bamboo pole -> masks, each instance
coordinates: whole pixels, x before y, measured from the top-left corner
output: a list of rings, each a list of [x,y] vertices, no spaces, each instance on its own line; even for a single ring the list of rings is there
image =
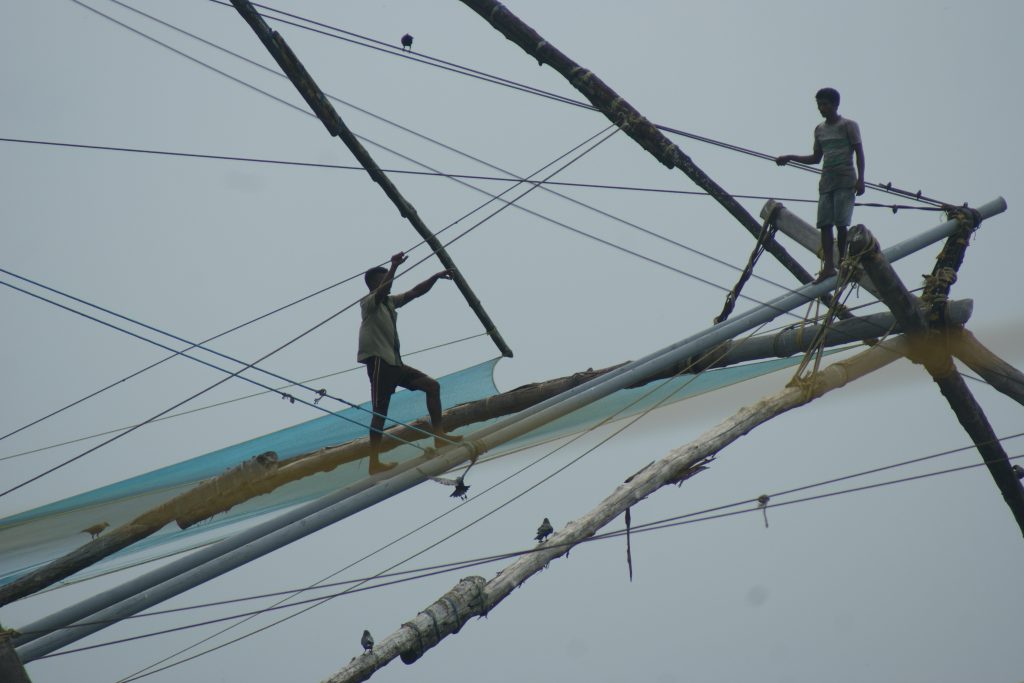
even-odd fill
[[[480,577],[466,577],[454,588],[396,631],[377,641],[372,651],[353,658],[347,665],[328,679],[326,683],[350,683],[367,680],[376,671],[397,657],[410,664],[447,636],[457,632],[472,616],[483,616],[532,576],[542,570],[552,561],[567,555],[571,548],[588,539],[627,510],[664,486],[683,481],[704,467],[707,460],[738,439],[771,419],[845,385],[902,357],[911,348],[901,336],[885,341],[849,359],[832,364],[813,377],[809,385],[790,386],[741,410],[688,444],[677,448],[634,475],[592,510],[570,522],[534,549],[528,551],[487,581]]]
[[[679,169],[711,196],[755,238],[760,234],[761,224],[728,193],[695,164],[678,146],[669,139],[638,111],[593,73],[583,68],[553,46],[496,0],[461,0],[464,4],[477,13],[496,29],[543,65],[547,64],[556,70],[614,124],[618,126],[666,167]],[[804,285],[814,278],[778,243],[771,239],[765,248]]]
[[[999,357],[978,341],[972,333],[965,329],[952,329],[949,335],[951,352],[993,387],[1024,406],[1024,374]]]
[[[368,438],[361,439],[296,456],[281,464],[272,452],[257,455],[171,499],[0,588],[0,607],[41,590],[156,532],[173,522],[183,529],[292,482],[365,458],[369,455]],[[781,358],[808,351],[823,326],[811,325],[724,343],[709,352],[690,357],[631,388],[684,373],[725,367],[739,363],[776,357]],[[450,408],[443,415],[444,428],[448,431],[516,413],[618,368],[621,364],[604,369],[581,371],[568,376],[531,384]],[[891,313],[885,312],[833,323],[825,329],[824,346],[829,347],[861,341],[899,330]],[[388,451],[405,442],[420,439],[430,423],[424,418],[405,426],[400,425],[387,430],[388,439],[382,440],[381,451]],[[961,324],[966,323],[973,311],[973,301],[952,301],[950,316]]]
[[[379,167],[372,157],[346,125],[317,84],[278,32],[272,30],[254,8],[249,0],[231,0],[237,11],[245,19],[323,124],[331,135],[339,137],[365,169],[373,181],[377,183],[396,207],[403,218],[407,219],[445,267],[452,273],[452,279],[503,356],[512,358],[513,352],[504,340],[477,297],[441,243],[419,216],[417,212]]]
[[[907,290],[879,249],[876,241],[864,226],[859,225],[851,229],[849,240],[851,253],[861,253],[860,263],[879,291],[884,302],[890,309],[915,346],[910,359],[923,365],[935,381],[961,424],[972,439],[1019,527],[1024,535],[1024,487],[1014,473],[1006,453],[982,410],[957,370],[947,347],[941,343],[942,336],[929,330],[925,314],[916,300]]]

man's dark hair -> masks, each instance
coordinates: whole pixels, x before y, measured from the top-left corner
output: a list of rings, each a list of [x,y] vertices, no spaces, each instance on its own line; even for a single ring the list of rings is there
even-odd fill
[[[387,269],[381,266],[377,266],[365,271],[364,280],[367,286],[371,290],[375,288],[371,281],[377,276],[384,276],[388,273]]]
[[[840,94],[836,89],[829,87],[819,89],[814,97],[817,99],[822,99],[832,103],[837,107],[840,103]]]

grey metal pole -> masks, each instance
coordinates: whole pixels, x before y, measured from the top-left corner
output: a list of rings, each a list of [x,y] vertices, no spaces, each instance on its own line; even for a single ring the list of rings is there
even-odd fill
[[[468,459],[634,383],[688,357],[706,351],[720,343],[767,322],[833,289],[837,280],[833,277],[821,283],[807,285],[746,313],[712,327],[466,436],[465,442],[444,448],[432,459],[419,458],[399,466],[392,476],[379,481],[369,478],[268,521],[192,555],[19,629],[23,634],[16,654],[26,663],[180,593],[421,483],[429,476],[437,476]],[[887,249],[884,253],[890,263],[947,237],[960,227],[958,220],[951,220]],[[1006,211],[1006,202],[1000,197],[977,208],[983,220]]]

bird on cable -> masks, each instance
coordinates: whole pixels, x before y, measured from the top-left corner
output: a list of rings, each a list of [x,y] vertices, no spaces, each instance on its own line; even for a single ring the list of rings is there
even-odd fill
[[[542,524],[538,527],[535,539],[539,542],[544,542],[548,536],[552,534],[554,530],[548,518],[544,517]]]
[[[1024,479],[1024,467],[1018,464],[1014,464],[1012,469],[1015,475],[1020,479]]]
[[[325,397],[327,392],[325,388],[322,388],[317,391],[317,398],[313,400],[314,405],[318,405],[320,401]]]
[[[90,534],[92,540],[96,538],[110,525],[106,522],[102,522],[83,529],[80,533],[86,533]]]
[[[460,476],[455,479],[451,479],[439,477],[428,477],[432,480],[443,485],[455,487],[453,491],[450,495],[450,497],[466,500],[468,491],[470,486],[465,484],[463,476]]]
[[[407,33],[401,37],[401,44],[404,52],[407,48],[410,52],[412,47],[414,37]]]
[[[372,652],[374,645],[374,640],[372,636],[368,630],[364,630],[361,639],[361,644],[364,649],[364,654],[368,652]]]

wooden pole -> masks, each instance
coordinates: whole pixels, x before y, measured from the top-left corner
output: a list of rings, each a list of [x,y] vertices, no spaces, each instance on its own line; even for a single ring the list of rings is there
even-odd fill
[[[994,388],[1024,405],[1024,374],[999,357],[978,341],[969,330],[953,328],[949,333],[950,347],[953,354],[979,375]]]
[[[445,268],[452,272],[452,279],[503,356],[512,357],[513,353],[500,334],[479,300],[441,243],[421,219],[415,209],[404,197],[379,167],[372,157],[346,125],[317,84],[278,32],[272,30],[254,8],[249,0],[231,0],[236,9],[248,23],[331,135],[339,137],[366,170],[373,181],[377,183],[398,209],[402,217],[407,219],[434,253]]]
[[[768,200],[763,207],[760,216],[766,220],[771,219],[781,233],[789,237],[814,255],[820,255],[822,250],[820,231],[809,224],[782,204],[774,200]],[[857,283],[877,298],[879,297],[870,280],[859,273],[855,276]],[[834,263],[839,263],[838,246],[833,246]]]
[[[532,576],[560,557],[566,556],[571,548],[589,538],[628,509],[668,484],[680,483],[702,469],[708,459],[742,436],[771,419],[880,368],[901,357],[910,347],[901,336],[888,340],[850,359],[834,363],[814,377],[809,386],[790,386],[743,409],[685,446],[679,447],[634,475],[591,511],[569,523],[531,551],[525,553],[486,582],[482,577],[464,578],[455,588],[393,633],[377,641],[372,651],[353,658],[346,666],[328,679],[328,683],[350,683],[369,679],[373,673],[397,657],[409,664],[450,634],[456,633],[472,616],[483,616]]]
[[[910,358],[915,362],[923,364],[936,383],[960,422],[974,442],[1021,531],[1024,535],[1024,487],[1014,473],[1008,458],[988,420],[956,368],[948,349],[943,343],[941,334],[930,330],[924,313],[915,298],[909,293],[879,249],[876,241],[862,224],[851,229],[849,239],[850,253],[861,254],[860,263],[879,291],[884,302],[890,309],[915,346]]]
[[[465,4],[542,65],[547,64],[557,71],[611,121],[668,168],[678,168],[719,203],[755,238],[761,233],[761,224],[728,193],[695,164],[682,150],[633,107],[592,72],[583,68],[553,46],[496,0],[461,0]],[[804,285],[814,278],[778,243],[771,239],[765,248]]]
[[[185,528],[287,484],[369,456],[368,438],[362,439],[296,456],[280,464],[272,453],[257,455],[140,515],[128,523],[112,529],[95,539],[0,588],[0,607],[37,592],[151,535],[173,521]],[[743,362],[776,357],[786,357],[807,351],[820,332],[822,326],[814,325],[725,343],[707,353],[692,357],[636,386],[640,386],[681,373],[728,366]],[[449,431],[521,411],[617,368],[620,364],[604,369],[582,371],[563,377],[527,385],[483,399],[452,407],[443,414],[443,426]],[[830,347],[880,336],[894,329],[894,317],[889,312],[833,323],[825,330],[824,345]],[[382,440],[381,451],[386,452],[408,441],[419,439],[429,424],[425,418],[407,426],[396,426],[386,431],[390,437]],[[969,319],[973,306],[971,300],[952,302],[950,316],[962,324]]]
[[[13,632],[0,626],[0,683],[31,683],[23,664],[14,649],[11,643]]]

